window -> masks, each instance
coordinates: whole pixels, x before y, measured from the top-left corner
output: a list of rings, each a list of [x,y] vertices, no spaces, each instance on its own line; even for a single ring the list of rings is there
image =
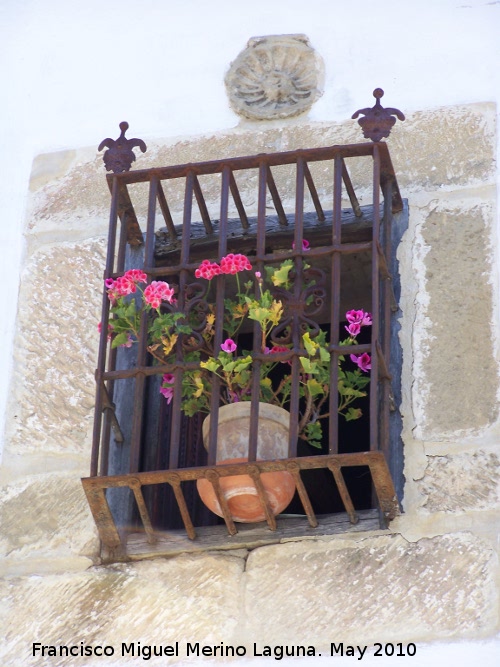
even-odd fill
[[[371,522],[378,507],[382,520],[389,520],[399,511],[395,488],[402,492],[402,458],[398,405],[398,354],[395,327],[397,275],[393,250],[407,220],[386,143],[365,143],[238,158],[108,175],[112,196],[106,277],[117,277],[130,268],[141,268],[151,280],[168,280],[179,285],[179,299],[194,280],[194,270],[203,258],[218,259],[229,252],[246,253],[259,271],[289,256],[298,275],[307,263],[316,271],[317,303],[311,316],[316,325],[328,331],[330,357],[336,361],[340,355],[370,353],[372,368],[364,419],[344,425],[337,417],[337,363],[331,363],[330,419],[320,454],[306,447],[292,426],[287,458],[276,461],[256,461],[256,427],[251,435],[249,462],[216,468],[215,461],[217,432],[213,429],[207,455],[200,444],[201,418],[181,416],[179,383],[187,363],[180,352],[177,358],[177,399],[169,406],[158,393],[162,376],[172,368],[153,363],[147,350],[145,315],[138,344],[133,350],[109,348],[106,334],[109,312],[108,296],[103,296],[102,331],[96,376],[97,390],[91,474],[83,484],[104,545],[116,555],[117,550],[170,552],[168,543],[179,539],[172,529],[181,524],[189,539],[203,543],[200,524],[217,522],[198,501],[194,480],[207,477],[217,489],[216,478],[251,470],[255,480],[270,470],[288,470],[293,476],[297,492],[289,513],[299,515],[286,524],[296,530],[316,530],[319,515],[345,512],[354,525],[367,508]],[[372,313],[371,335],[354,347],[340,346],[346,309],[362,308]],[[295,314],[290,321],[290,333],[298,335],[306,301],[297,289],[288,305]],[[246,525],[236,525],[223,506],[224,522],[234,547],[249,539]],[[370,204],[360,208],[348,171],[348,164],[354,164],[357,177],[371,196]],[[180,185],[184,193],[183,220],[174,221],[168,202]],[[220,191],[217,213],[209,212],[203,188]],[[141,186],[148,188],[144,235],[136,212],[141,205]],[[291,384],[290,413],[298,412],[299,390]],[[245,196],[254,182],[256,210],[252,211]],[[279,533],[276,519],[267,511],[268,528]],[[135,516],[150,545],[130,525]],[[256,423],[258,407],[253,399],[251,421]],[[310,251],[293,250],[302,247],[303,238],[310,242]],[[258,491],[264,507],[267,503],[265,493]],[[252,347],[252,334],[248,333],[247,347]],[[343,196],[351,207],[343,209]],[[288,206],[292,189],[295,201]],[[291,347],[298,355],[296,341]]]

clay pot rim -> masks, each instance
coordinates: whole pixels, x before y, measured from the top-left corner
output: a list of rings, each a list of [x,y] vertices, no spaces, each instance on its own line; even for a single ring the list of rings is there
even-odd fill
[[[243,401],[241,402],[224,405],[219,408],[218,419],[218,425],[237,419],[250,418],[251,405],[251,401]],[[287,429],[290,427],[290,412],[282,407],[267,403],[259,402],[259,419],[263,418],[271,420],[281,425]],[[209,413],[204,420],[202,426],[203,437],[207,438],[211,416]]]

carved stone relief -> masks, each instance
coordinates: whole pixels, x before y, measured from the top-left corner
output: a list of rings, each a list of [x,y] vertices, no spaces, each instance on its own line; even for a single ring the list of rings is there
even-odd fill
[[[324,75],[324,64],[322,59],[310,45],[306,35],[277,35],[251,38],[247,46],[231,65],[225,79],[226,88],[232,108],[237,114],[253,120],[268,120],[293,116],[307,111],[322,93],[322,87]]]

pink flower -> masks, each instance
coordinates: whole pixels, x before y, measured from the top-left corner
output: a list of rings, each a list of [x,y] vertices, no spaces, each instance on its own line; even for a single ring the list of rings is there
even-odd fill
[[[126,272],[115,280],[111,278],[106,279],[105,282],[109,299],[114,302],[118,298],[136,292],[136,286],[139,282],[143,283],[147,282],[147,274],[144,272],[137,269],[133,269]]]
[[[350,360],[357,364],[360,369],[365,372],[371,369],[371,358],[368,353],[364,353],[361,355],[356,355],[350,354]]]
[[[260,271],[256,271],[255,273],[255,277],[259,280],[261,279],[262,275]]]
[[[248,258],[244,255],[240,254],[235,254],[231,253],[224,257],[220,261],[220,272],[224,274],[235,274],[242,271],[247,270],[251,270],[252,268],[251,264]]]
[[[175,380],[175,378],[174,374],[170,373],[167,373],[163,375],[162,382],[168,384],[173,384]]]
[[[173,288],[170,288],[169,284],[163,281],[153,281],[144,289],[144,299],[152,308],[159,309],[162,300],[171,303],[174,293]]]
[[[361,328],[361,324],[358,322],[352,322],[352,323],[345,327],[349,334],[354,337],[358,335],[360,332]]]
[[[200,277],[205,279],[210,280],[215,276],[221,274],[221,269],[217,263],[212,263],[207,259],[203,260],[198,269],[195,270],[195,277],[200,279]]]
[[[221,346],[222,351],[229,353],[233,353],[237,348],[237,346],[235,342],[231,339],[226,339],[224,343]]]

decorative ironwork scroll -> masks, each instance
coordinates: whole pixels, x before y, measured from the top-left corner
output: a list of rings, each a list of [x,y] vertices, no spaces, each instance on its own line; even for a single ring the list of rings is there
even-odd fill
[[[401,111],[395,108],[385,108],[381,106],[380,99],[385,94],[381,88],[377,88],[373,91],[373,95],[376,99],[376,104],[371,108],[365,108],[358,110],[352,115],[352,119],[356,119],[360,114],[364,114],[364,117],[359,119],[358,123],[362,128],[364,137],[370,139],[375,142],[379,142],[383,137],[387,138],[390,134],[392,128],[397,120],[392,116],[397,116],[398,120],[405,121],[405,116]]]

